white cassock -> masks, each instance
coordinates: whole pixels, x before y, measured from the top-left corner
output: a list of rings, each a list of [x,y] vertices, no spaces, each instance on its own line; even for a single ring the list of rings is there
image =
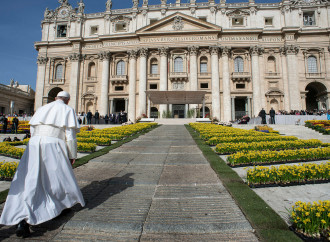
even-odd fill
[[[38,109],[33,117],[30,121],[31,129],[31,138],[21,159],[15,175],[11,184],[10,190],[0,220],[0,224],[11,225],[15,225],[24,219],[29,224],[36,225],[52,219],[60,214],[65,208],[69,208],[78,203],[84,206],[85,202],[76,181],[69,159],[74,159],[77,155],[77,147],[76,134],[79,130],[80,126],[76,118],[75,111],[61,100],[57,100]]]

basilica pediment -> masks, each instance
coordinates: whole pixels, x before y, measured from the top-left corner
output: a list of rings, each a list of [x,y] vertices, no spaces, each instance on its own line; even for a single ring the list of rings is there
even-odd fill
[[[162,19],[152,24],[142,28],[135,33],[142,35],[165,33],[171,33],[176,34],[174,33],[189,32],[217,32],[221,31],[221,27],[207,22],[187,15],[178,12]]]

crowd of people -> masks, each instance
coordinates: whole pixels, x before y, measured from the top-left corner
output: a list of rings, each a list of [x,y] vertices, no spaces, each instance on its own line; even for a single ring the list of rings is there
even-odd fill
[[[97,109],[94,115],[90,110],[89,110],[87,113],[83,112],[77,114],[77,118],[79,123],[82,124],[88,124],[86,125],[95,124],[100,124],[100,119],[102,120],[103,119],[104,121],[104,124],[122,124],[127,123],[127,113],[122,111],[118,112],[119,113],[106,114],[105,116],[101,116],[98,111]],[[103,123],[103,122],[101,122],[102,125]]]
[[[317,115],[319,116],[327,114],[327,111],[323,110],[316,110],[316,109],[312,111],[310,110],[292,110],[289,112],[284,110],[280,110],[275,114],[278,115]]]

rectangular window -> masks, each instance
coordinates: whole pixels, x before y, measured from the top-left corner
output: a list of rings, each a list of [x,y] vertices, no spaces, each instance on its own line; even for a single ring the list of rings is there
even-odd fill
[[[232,26],[243,26],[244,22],[243,18],[241,17],[234,17],[236,18],[232,18]]]
[[[158,74],[158,64],[151,64],[151,74]]]
[[[201,83],[200,86],[201,89],[207,89],[208,87],[208,83]]]
[[[203,16],[197,18],[199,18],[199,19],[206,22],[207,21],[207,17]]]
[[[200,73],[207,73],[207,63],[200,63]]]
[[[91,26],[91,29],[90,34],[93,35],[97,35],[98,33],[98,26]]]
[[[117,23],[115,26],[115,28],[116,32],[120,32],[127,31],[127,23],[123,23],[125,22],[121,23]]]
[[[150,19],[150,25],[158,21],[158,19]]]
[[[157,89],[158,85],[156,84],[150,84],[149,88],[152,89]]]
[[[245,89],[245,84],[236,84],[236,89]]]
[[[124,86],[115,86],[115,91],[123,91],[124,90]]]
[[[304,12],[303,15],[304,26],[311,26],[316,25],[315,18],[315,13],[313,12]]]
[[[57,37],[59,38],[66,37],[67,35],[67,25],[58,25],[57,28]]]
[[[273,18],[271,17],[266,17],[265,20],[265,26],[273,26]]]

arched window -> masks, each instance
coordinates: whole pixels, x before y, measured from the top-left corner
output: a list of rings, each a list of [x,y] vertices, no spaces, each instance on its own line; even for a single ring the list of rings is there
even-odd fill
[[[183,59],[180,57],[176,57],[174,60],[174,72],[183,72]]]
[[[58,80],[62,79],[63,77],[63,66],[62,64],[58,64],[56,67],[55,74],[55,79]]]
[[[200,60],[200,73],[207,73],[208,71],[207,65],[208,61],[207,57],[202,57]]]
[[[125,75],[125,62],[121,60],[121,62],[120,60],[117,64],[116,71],[116,75]]]
[[[309,56],[307,60],[308,73],[317,73],[318,71],[317,64],[317,60],[315,56]]]
[[[95,64],[96,63],[92,62],[90,64],[89,62],[88,71],[88,77],[95,77],[96,75],[95,68],[96,70],[95,65]]]
[[[158,74],[158,60],[155,58],[153,58],[150,63],[150,74]]]
[[[236,57],[234,60],[234,71],[237,72],[244,72],[244,62],[242,57]]]
[[[271,56],[269,56],[267,62],[267,69],[269,73],[276,73],[276,62],[275,57]]]

